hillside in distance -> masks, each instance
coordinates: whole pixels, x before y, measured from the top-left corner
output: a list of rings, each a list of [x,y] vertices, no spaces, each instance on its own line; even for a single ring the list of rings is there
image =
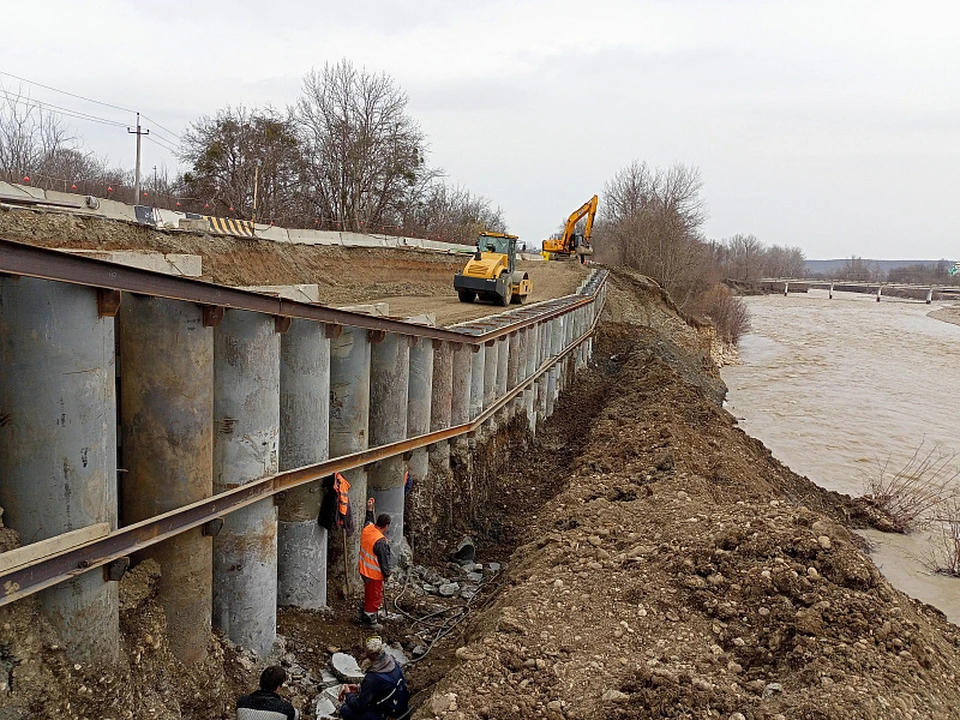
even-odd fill
[[[841,259],[805,260],[806,275],[813,275],[817,274],[829,277],[836,274],[849,262],[849,258],[839,258]],[[919,264],[926,265],[935,265],[942,260],[877,260],[864,258],[860,261],[868,267],[879,269],[884,275],[892,270]],[[956,260],[943,260],[948,266],[952,266]]]

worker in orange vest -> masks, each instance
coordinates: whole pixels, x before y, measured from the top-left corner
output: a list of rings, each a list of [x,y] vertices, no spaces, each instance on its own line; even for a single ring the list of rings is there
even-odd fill
[[[358,570],[364,582],[364,596],[360,614],[361,624],[372,629],[379,629],[378,614],[383,601],[383,586],[390,574],[391,555],[389,543],[384,534],[391,522],[390,516],[382,513],[374,519],[375,500],[371,497],[367,503],[365,523],[361,536]]]

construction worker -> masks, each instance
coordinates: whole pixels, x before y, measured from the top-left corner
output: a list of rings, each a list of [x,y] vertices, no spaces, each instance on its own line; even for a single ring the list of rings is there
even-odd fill
[[[277,692],[287,679],[287,672],[279,664],[265,668],[261,674],[259,682],[259,689],[250,694],[239,698],[236,705],[237,720],[298,720],[299,714],[290,702],[282,698]]]
[[[410,695],[402,670],[393,657],[384,650],[382,639],[378,636],[371,636],[365,641],[363,657],[364,664],[369,663],[362,681],[359,685],[349,684],[342,686],[339,699],[343,702],[339,710],[342,720],[384,720],[388,718],[402,718],[407,714]]]
[[[360,624],[379,631],[378,614],[383,601],[383,583],[389,578],[391,558],[389,543],[384,534],[391,522],[390,516],[382,513],[374,519],[375,500],[371,497],[367,503],[365,523],[361,536],[358,569],[364,583],[364,596],[360,614]]]

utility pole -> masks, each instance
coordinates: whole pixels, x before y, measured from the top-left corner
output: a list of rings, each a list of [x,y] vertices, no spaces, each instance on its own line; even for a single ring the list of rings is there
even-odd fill
[[[258,161],[255,166],[255,171],[253,195],[253,205],[251,221],[256,222],[258,193],[258,191],[259,162]]]
[[[141,170],[141,137],[144,135],[149,135],[149,130],[142,130],[140,122],[140,113],[137,111],[137,116],[136,131],[128,127],[128,133],[137,135],[136,147],[135,185],[135,199],[134,204],[140,204],[141,184],[140,185]]]
[[[154,203],[158,202],[157,201],[158,187],[158,175],[157,166],[155,165],[153,166],[154,176]]]

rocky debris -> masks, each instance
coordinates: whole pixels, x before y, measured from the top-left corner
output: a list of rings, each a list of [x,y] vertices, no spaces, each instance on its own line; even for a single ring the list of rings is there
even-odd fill
[[[506,581],[494,604],[472,620],[470,633],[453,653],[458,665],[438,683],[414,717],[456,720],[504,720],[515,717],[585,720],[709,717],[751,720],[789,718],[953,718],[960,703],[960,632],[936,611],[897,592],[883,578],[844,523],[859,516],[852,500],[823,490],[779,464],[761,443],[743,434],[718,402],[709,356],[696,353],[696,332],[690,332],[688,348],[651,329],[608,327],[604,347],[620,346],[618,363],[598,365],[616,387],[591,425],[577,428],[589,438],[570,460],[557,497],[524,520],[524,544],[514,553]],[[526,466],[515,475],[503,472],[499,492],[522,483],[529,494],[537,480]]]
[[[468,563],[472,565],[475,559],[476,548],[473,539],[465,536],[458,544],[452,555],[453,561],[462,565]]]
[[[338,652],[331,657],[330,664],[333,673],[344,683],[359,683],[363,677],[363,673],[356,660],[353,656],[346,653]]]
[[[451,597],[457,594],[460,589],[459,583],[453,582],[449,582],[443,584],[438,587],[438,594],[445,597]]]
[[[502,563],[492,562],[486,565],[469,559],[461,564],[450,563],[447,568],[455,573],[457,577],[446,577],[435,569],[420,565],[412,565],[407,576],[407,587],[415,593],[424,593],[428,595],[435,595],[445,598],[461,598],[469,601],[478,594],[482,585],[500,572]]]
[[[337,703],[329,698],[326,694],[321,694],[316,699],[314,707],[314,716],[319,719],[332,717],[334,712],[338,709]]]
[[[342,685],[338,684],[326,688],[317,696],[314,702],[314,715],[318,720],[327,716],[332,716],[340,706],[339,696]]]
[[[403,667],[409,663],[409,659],[399,644],[384,644],[384,651],[393,657],[397,664]]]

